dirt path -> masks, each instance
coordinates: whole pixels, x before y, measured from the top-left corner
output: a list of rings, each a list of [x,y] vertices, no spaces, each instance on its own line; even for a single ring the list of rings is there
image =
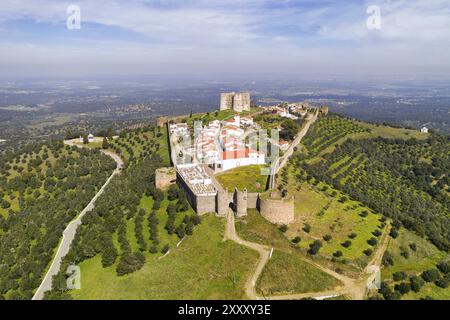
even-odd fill
[[[359,278],[355,279],[346,276],[329,269],[310,259],[302,256],[302,260],[312,265],[322,271],[341,281],[342,285],[330,290],[318,292],[310,292],[284,295],[268,296],[259,296],[256,292],[256,285],[257,281],[270,258],[270,252],[271,248],[265,245],[260,244],[244,240],[239,237],[236,232],[234,214],[230,208],[228,213],[224,239],[233,241],[239,244],[247,247],[259,253],[259,261],[252,275],[247,281],[245,285],[245,291],[248,298],[254,300],[260,300],[264,299],[271,300],[290,300],[308,298],[322,299],[345,295],[350,297],[355,300],[362,300],[365,298],[368,283],[374,280],[375,274],[366,275],[370,270],[370,266],[380,266],[383,255],[386,250],[389,243],[389,227],[387,228],[383,238],[374,255],[374,257],[369,264],[364,270]]]
[[[117,164],[116,168],[94,197],[93,197],[89,203],[74,220],[69,223],[63,232],[63,236],[55,255],[45,276],[35,293],[32,300],[42,300],[45,292],[51,290],[53,276],[59,272],[62,260],[69,251],[76,234],[76,231],[81,222],[84,215],[93,209],[96,201],[103,193],[105,189],[115,175],[119,174],[123,166],[123,162],[121,158],[111,151],[102,150],[103,153],[111,157]],[[73,146],[74,145],[81,147],[73,143],[73,141],[66,141],[65,144]]]

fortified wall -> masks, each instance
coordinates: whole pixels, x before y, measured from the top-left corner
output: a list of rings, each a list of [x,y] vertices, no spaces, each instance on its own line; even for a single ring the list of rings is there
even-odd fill
[[[217,216],[225,218],[231,208],[235,213],[237,217],[243,217],[247,215],[249,209],[257,209],[265,219],[274,224],[288,224],[294,221],[294,197],[287,198],[283,197],[279,192],[273,191],[262,194],[256,193],[250,193],[245,189],[241,191],[235,188],[234,192],[230,192],[226,189],[219,188],[214,185],[213,180],[201,166],[193,164],[177,166],[176,175],[178,184],[186,192],[187,198],[193,209],[200,215],[215,212]]]
[[[284,198],[274,192],[270,192],[260,196],[259,205],[259,210],[262,216],[266,219],[272,223],[277,224],[288,224],[294,221],[294,197]]]

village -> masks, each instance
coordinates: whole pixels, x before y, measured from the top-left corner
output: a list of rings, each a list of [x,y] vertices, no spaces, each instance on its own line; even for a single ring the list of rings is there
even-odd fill
[[[156,173],[156,185],[163,190],[175,182],[183,188],[192,207],[199,214],[214,212],[219,216],[226,217],[230,207],[237,216],[245,216],[248,209],[258,209],[267,220],[279,224],[289,224],[294,218],[294,202],[292,197],[283,197],[277,191],[273,190],[275,177],[281,163],[284,163],[300,140],[299,133],[305,122],[313,122],[319,112],[328,112],[325,108],[316,108],[307,103],[295,103],[272,106],[251,106],[250,93],[221,93],[220,108],[212,116],[196,119],[184,118],[166,119],[158,124],[167,126],[171,160],[175,170],[161,168]],[[259,168],[257,174],[265,177],[265,184],[259,187],[261,191],[267,191],[267,195],[263,195],[259,192],[253,192],[245,187],[240,190],[236,185],[224,186],[220,181],[225,173],[240,168]],[[292,127],[289,136],[284,133],[288,126]]]

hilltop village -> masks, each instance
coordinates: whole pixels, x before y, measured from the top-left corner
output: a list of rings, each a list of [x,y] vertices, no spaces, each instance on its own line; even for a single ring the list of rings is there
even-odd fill
[[[292,150],[299,141],[296,131],[292,134],[289,141],[280,138],[283,128],[282,121],[288,119],[292,121],[312,121],[319,112],[327,112],[327,110],[315,108],[307,103],[285,104],[286,105],[251,107],[250,93],[221,93],[220,108],[213,115],[207,114],[195,121],[189,117],[169,119],[165,118],[158,120],[158,126],[167,126],[171,159],[174,168],[161,168],[156,173],[156,185],[162,189],[166,189],[175,182],[183,188],[191,205],[198,214],[213,212],[224,218],[231,209],[239,217],[247,215],[247,209],[258,209],[262,216],[273,223],[288,224],[294,220],[294,199],[275,190],[275,180],[279,167],[290,154],[286,151]],[[247,166],[259,166],[261,176],[267,176],[267,186],[261,186],[264,192],[249,192],[246,187],[240,190],[233,185],[231,190],[221,184],[216,177],[233,169]]]

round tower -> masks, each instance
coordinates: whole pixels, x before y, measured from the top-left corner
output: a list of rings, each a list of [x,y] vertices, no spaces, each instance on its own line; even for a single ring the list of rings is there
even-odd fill
[[[236,197],[235,206],[236,204],[236,216],[239,217],[246,216],[247,214],[247,189],[245,189],[241,192],[236,189],[235,191]]]

